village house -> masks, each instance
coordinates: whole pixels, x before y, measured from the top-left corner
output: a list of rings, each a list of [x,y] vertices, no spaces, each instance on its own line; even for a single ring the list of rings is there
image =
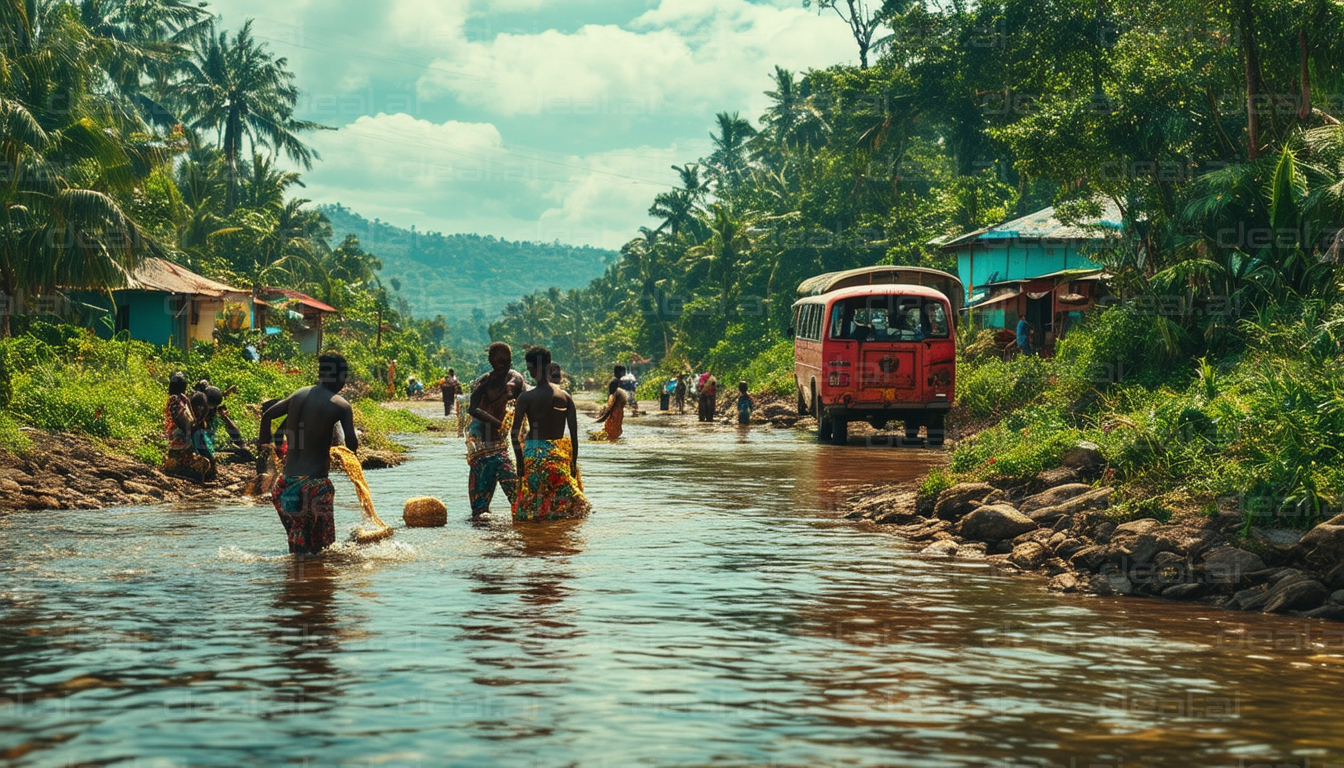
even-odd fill
[[[337,313],[335,308],[312,297],[294,290],[275,287],[264,287],[257,290],[257,296],[253,299],[256,327],[265,327],[270,333],[279,328],[289,328],[301,351],[310,354],[318,354],[323,350],[324,316]]]
[[[145,258],[127,277],[127,287],[113,290],[110,296],[77,291],[72,297],[95,315],[102,314],[104,321],[95,320],[90,326],[100,337],[109,338],[124,331],[133,339],[185,349],[194,341],[213,342],[217,318],[225,310],[226,304],[239,304],[251,313],[251,292],[197,274],[181,266],[157,257]]]
[[[1107,246],[1106,234],[1120,231],[1122,217],[1119,208],[1109,200],[1103,200],[1099,216],[1070,224],[1059,221],[1052,207],[937,243],[940,250],[957,256],[958,274],[966,291],[964,297],[972,322],[983,328],[1012,330],[1021,318],[1028,319],[1038,343],[1046,347],[1065,334],[1067,327],[1101,296],[1103,269],[1092,257]]]

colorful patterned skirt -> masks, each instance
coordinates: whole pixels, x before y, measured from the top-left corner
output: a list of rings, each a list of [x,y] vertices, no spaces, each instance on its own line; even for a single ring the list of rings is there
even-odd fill
[[[583,492],[580,478],[571,473],[572,446],[567,437],[556,440],[527,440],[524,446],[524,467],[513,509],[514,521],[557,520],[581,518],[589,514],[591,507]]]
[[[190,448],[178,448],[168,450],[162,470],[166,474],[199,482],[213,480],[216,474],[215,464],[210,458],[197,454]]]
[[[286,530],[290,552],[294,554],[315,554],[335,542],[334,509],[334,488],[329,478],[281,477],[276,483],[272,491],[272,501]]]
[[[497,485],[504,490],[506,496],[511,503],[516,499],[517,475],[506,443],[498,447],[482,449],[468,455],[469,471],[469,494],[472,516],[476,518],[489,510]]]

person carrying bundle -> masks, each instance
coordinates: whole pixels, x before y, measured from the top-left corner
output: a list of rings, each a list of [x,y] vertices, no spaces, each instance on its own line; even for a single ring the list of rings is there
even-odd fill
[[[257,445],[260,451],[273,450],[271,422],[282,417],[286,418],[288,447],[283,474],[272,490],[272,501],[286,530],[290,553],[300,555],[315,554],[335,542],[334,507],[334,488],[329,478],[331,437],[338,424],[342,429],[346,446],[352,453],[358,449],[351,405],[338,394],[348,379],[348,363],[340,353],[328,352],[319,357],[318,385],[300,389],[269,408],[262,415]]]

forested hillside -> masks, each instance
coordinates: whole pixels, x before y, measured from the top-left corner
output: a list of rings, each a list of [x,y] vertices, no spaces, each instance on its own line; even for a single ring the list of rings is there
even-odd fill
[[[377,255],[383,264],[380,274],[385,284],[390,284],[417,317],[443,316],[456,326],[474,317],[483,335],[485,323],[497,316],[502,307],[528,293],[556,286],[564,289],[582,286],[601,274],[617,253],[585,246],[511,241],[473,234],[447,234],[404,229],[377,220],[371,221],[339,204],[318,207],[329,219],[336,235],[356,234],[365,249]]]

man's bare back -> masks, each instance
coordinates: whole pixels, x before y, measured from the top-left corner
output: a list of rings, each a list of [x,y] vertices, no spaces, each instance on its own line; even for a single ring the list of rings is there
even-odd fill
[[[273,406],[263,414],[258,442],[262,447],[271,443],[271,420],[285,416],[289,445],[284,472],[285,477],[326,478],[329,473],[330,451],[334,429],[339,423],[344,434],[346,447],[353,452],[357,450],[358,442],[353,423],[353,413],[350,404],[337,393],[344,382],[343,372],[339,381],[324,379],[319,385],[299,389],[289,397]]]

